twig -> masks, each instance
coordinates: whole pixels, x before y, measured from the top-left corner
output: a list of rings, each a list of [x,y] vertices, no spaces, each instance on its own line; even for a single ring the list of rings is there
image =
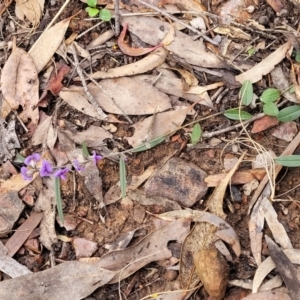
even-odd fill
[[[241,123],[236,124],[232,126],[228,127],[225,128],[217,131],[211,132],[204,132],[202,136],[202,137],[206,138],[210,138],[214,136],[222,134],[229,131],[234,130],[240,127],[242,127],[258,119],[259,119],[266,115],[263,113],[261,113],[257,115],[252,117],[252,118]]]
[[[53,24],[55,22],[62,12],[66,7],[69,4],[70,0],[66,0],[63,5],[57,13],[52,20],[48,25],[44,31],[48,30]]]
[[[73,44],[71,44],[71,48],[74,58],[74,64],[78,74],[82,82],[84,90],[90,103],[94,106],[101,119],[106,120],[107,118],[107,116],[103,111],[90,92],[85,81],[84,74],[83,76],[83,71],[80,66],[75,48]]]
[[[117,103],[113,97],[109,95],[107,91],[94,79],[85,71],[81,69],[83,74],[88,77],[88,79],[101,89],[105,94],[106,96],[110,98],[111,101],[115,104],[117,108],[121,110],[122,114],[130,124],[133,124],[133,122],[129,117],[121,106]],[[71,63],[75,64],[74,63],[71,59]]]
[[[119,0],[114,0],[115,16],[115,35],[118,36],[119,36],[120,32],[120,19],[119,4]]]
[[[221,100],[229,90],[229,88],[226,88],[225,90],[221,92],[219,96],[217,98],[215,103],[218,104],[222,101]]]
[[[76,37],[76,41],[78,39],[93,29],[99,26],[105,22],[103,21],[102,21],[98,23],[88,29],[80,34]]]
[[[171,19],[176,22],[177,22],[181,24],[193,32],[198,34],[199,35],[204,39],[214,45],[216,46],[220,45],[218,43],[214,41],[210,38],[205,35],[198,30],[187,24],[170,14],[156,7],[141,0],[138,0],[139,2],[152,9]]]

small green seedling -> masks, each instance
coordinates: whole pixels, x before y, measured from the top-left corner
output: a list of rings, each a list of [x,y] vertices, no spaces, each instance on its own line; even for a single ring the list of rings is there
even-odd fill
[[[95,6],[97,6],[97,0],[87,0],[87,5],[89,6],[85,8],[86,11],[90,17],[94,17],[99,16],[99,18],[103,21],[107,22],[111,20],[111,14],[109,10],[105,9],[99,9]]]

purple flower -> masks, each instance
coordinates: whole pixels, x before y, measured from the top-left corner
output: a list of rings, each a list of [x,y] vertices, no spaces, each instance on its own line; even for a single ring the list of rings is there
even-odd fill
[[[28,166],[32,166],[30,167],[35,168],[36,164],[40,159],[41,158],[40,154],[36,153],[33,153],[33,154],[27,157],[24,161],[24,163]]]
[[[79,161],[76,159],[74,159],[73,164],[74,167],[76,171],[80,171],[84,170],[84,167],[80,165]]]
[[[64,180],[66,180],[66,175],[69,170],[68,168],[63,168],[65,169],[61,169],[57,170],[54,174],[54,177],[58,177]]]
[[[32,172],[25,167],[23,166],[21,169],[21,174],[24,180],[26,180],[31,181],[33,177],[32,174]]]
[[[95,151],[92,151],[92,156],[90,156],[90,157],[96,166],[97,162],[98,161],[102,159],[102,156],[101,155],[97,155]]]
[[[40,169],[40,175],[41,177],[45,177],[50,176],[53,172],[52,166],[51,165],[47,160],[43,160],[42,163],[42,165]]]

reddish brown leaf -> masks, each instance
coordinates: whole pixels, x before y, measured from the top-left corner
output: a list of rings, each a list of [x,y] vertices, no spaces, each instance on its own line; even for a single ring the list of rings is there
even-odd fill
[[[254,122],[253,127],[251,131],[251,133],[258,133],[263,131],[269,128],[276,126],[278,123],[277,117],[265,116],[259,119]]]

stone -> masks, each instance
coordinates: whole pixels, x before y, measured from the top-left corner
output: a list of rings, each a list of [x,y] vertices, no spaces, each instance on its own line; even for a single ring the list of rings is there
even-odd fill
[[[204,180],[207,175],[205,172],[193,163],[189,163],[179,158],[171,158],[162,168],[155,173],[153,177],[149,180],[145,186],[145,191],[147,195],[164,197],[176,201],[181,205],[187,207],[193,206],[196,202],[204,197],[208,188]]]

